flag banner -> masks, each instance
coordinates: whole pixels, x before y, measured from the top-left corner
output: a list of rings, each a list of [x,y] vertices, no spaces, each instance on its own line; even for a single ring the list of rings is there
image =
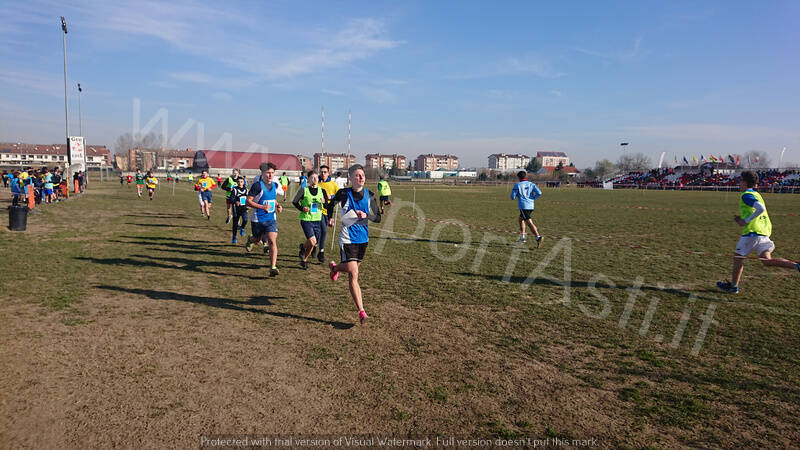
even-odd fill
[[[742,155],[737,155],[735,164],[738,166],[739,164],[740,166],[740,156]]]
[[[689,164],[687,159],[684,155],[683,160],[684,164],[688,165]]]
[[[662,165],[665,155],[666,152],[662,152],[659,161],[658,167],[659,169],[663,166]]]
[[[735,163],[735,160],[732,155],[729,154],[728,156],[731,163]]]
[[[603,189],[609,190],[613,190],[613,181],[603,182]]]

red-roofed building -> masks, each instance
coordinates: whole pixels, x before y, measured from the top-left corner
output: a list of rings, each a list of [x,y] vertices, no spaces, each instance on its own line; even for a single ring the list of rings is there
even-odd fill
[[[229,172],[234,168],[251,171],[258,170],[261,162],[271,162],[277,166],[276,172],[286,172],[292,175],[298,175],[302,170],[302,166],[297,156],[289,154],[271,153],[260,153],[214,150],[199,150],[195,153],[194,160],[194,168],[197,170],[207,169],[214,174],[218,173]]]
[[[58,166],[63,167],[67,160],[67,148],[66,144],[41,145],[18,143],[0,143],[0,165],[7,166],[30,166],[34,167],[45,166]],[[86,164],[88,168],[111,166],[111,155],[109,149],[101,145],[88,145],[86,149]]]

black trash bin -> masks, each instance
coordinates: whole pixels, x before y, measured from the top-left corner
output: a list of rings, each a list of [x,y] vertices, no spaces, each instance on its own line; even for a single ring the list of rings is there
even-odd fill
[[[27,206],[8,206],[9,214],[9,229],[12,231],[25,231],[27,223],[27,216],[29,209]]]

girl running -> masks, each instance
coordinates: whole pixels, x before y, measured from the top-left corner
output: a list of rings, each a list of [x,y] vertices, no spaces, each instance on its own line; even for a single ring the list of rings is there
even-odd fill
[[[142,194],[142,191],[144,187],[144,176],[139,168],[137,171],[135,177],[137,192],[138,197],[141,198]]]
[[[381,215],[374,194],[364,187],[366,179],[363,166],[356,164],[349,168],[349,177],[352,187],[339,190],[327,207],[328,223],[329,228],[333,226],[333,213],[337,204],[341,205],[341,228],[339,239],[341,254],[341,263],[331,262],[329,266],[331,281],[336,281],[340,272],[348,273],[350,293],[357,308],[359,321],[363,323],[368,317],[364,309],[361,290],[358,280],[359,268],[368,244],[368,219],[378,224],[381,220]]]

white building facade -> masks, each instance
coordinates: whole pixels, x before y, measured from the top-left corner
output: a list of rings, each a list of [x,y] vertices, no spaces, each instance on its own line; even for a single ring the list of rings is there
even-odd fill
[[[510,155],[502,153],[500,154],[493,154],[488,157],[488,167],[491,169],[501,170],[524,169],[530,162],[530,156],[519,154],[514,154]]]

